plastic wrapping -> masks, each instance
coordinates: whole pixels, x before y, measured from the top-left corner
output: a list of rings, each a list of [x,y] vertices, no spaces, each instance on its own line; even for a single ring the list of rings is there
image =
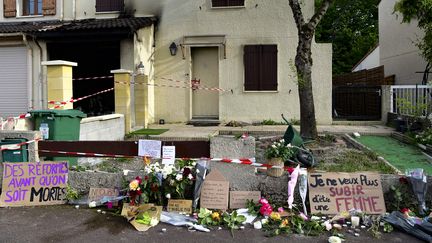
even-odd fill
[[[414,224],[406,218],[405,217],[401,212],[395,211],[388,215],[384,216],[383,219],[387,222],[391,224],[396,228],[397,228],[402,231],[412,235],[419,239],[423,240],[427,242],[432,242],[432,235],[426,231],[422,230],[423,226],[425,228],[430,226],[428,222],[424,222],[420,224]]]
[[[196,165],[196,169],[197,169],[195,185],[193,197],[193,203],[192,205],[193,209],[196,209],[198,205],[198,202],[200,198],[200,194],[203,182],[204,182],[205,178],[205,177],[210,171],[210,165],[209,160],[199,160]]]

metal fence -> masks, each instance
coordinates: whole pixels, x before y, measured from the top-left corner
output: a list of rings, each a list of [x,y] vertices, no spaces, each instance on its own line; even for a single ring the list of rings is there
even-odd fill
[[[391,105],[391,112],[404,115],[426,116],[432,112],[432,86],[424,85],[391,85],[391,100],[390,98]]]

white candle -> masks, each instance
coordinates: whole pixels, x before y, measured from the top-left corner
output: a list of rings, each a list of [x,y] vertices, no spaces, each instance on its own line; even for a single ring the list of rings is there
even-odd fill
[[[356,216],[352,216],[351,219],[352,226],[355,227],[359,226],[360,218]]]

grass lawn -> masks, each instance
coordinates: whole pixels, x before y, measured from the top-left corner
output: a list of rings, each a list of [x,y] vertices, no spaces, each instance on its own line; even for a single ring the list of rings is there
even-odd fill
[[[356,139],[356,140],[368,147],[378,154],[383,157],[403,173],[404,173],[406,169],[413,168],[423,168],[430,176],[432,173],[432,165],[426,156],[422,153],[420,149],[412,145],[408,145],[390,137],[382,136],[362,136]]]
[[[375,172],[383,174],[394,174],[395,172],[392,168],[383,162],[377,159],[377,155],[373,153],[366,153],[362,151],[354,150],[347,150],[342,152],[330,162],[331,161],[324,161],[320,162],[316,168],[318,170],[323,170],[329,172],[353,172],[368,171]]]
[[[130,133],[130,135],[159,135],[169,130],[170,129],[141,129]]]

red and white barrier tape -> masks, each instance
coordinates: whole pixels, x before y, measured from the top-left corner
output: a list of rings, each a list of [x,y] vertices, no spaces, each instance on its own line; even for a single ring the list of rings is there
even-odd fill
[[[131,84],[143,85],[159,87],[179,88],[189,89],[200,90],[216,91],[223,92],[234,92],[231,90],[226,90],[219,88],[213,88],[198,86],[183,86],[175,85],[157,84],[148,83],[138,82],[132,83],[121,81],[115,81],[115,83],[119,83],[128,85]]]
[[[237,164],[250,165],[256,167],[277,168],[282,168],[286,170],[290,167],[273,166],[275,165],[273,165],[260,163],[256,163],[254,158],[246,159],[248,158],[242,159],[236,159],[214,158],[203,158],[201,159],[217,162],[230,163]],[[61,151],[47,150],[38,150],[39,152],[50,153],[60,154],[67,155],[80,155],[84,156],[101,157],[125,158],[146,157],[144,156],[136,156],[124,155],[106,154],[98,153],[76,152]],[[194,160],[201,160],[199,159],[191,159]]]
[[[42,139],[34,139],[36,140],[32,140],[16,144],[7,144],[0,146],[0,151],[9,150],[16,150],[20,148],[21,146],[33,143]]]
[[[72,98],[68,101],[60,101],[62,102],[56,101],[49,101],[48,104],[50,104],[57,105],[48,109],[57,109],[67,104],[68,103],[74,103],[82,100],[88,98],[104,93],[115,90],[113,89],[115,88],[112,88],[97,92],[93,94],[82,97],[75,99]]]
[[[93,77],[79,78],[75,78],[71,80],[75,81],[88,80],[104,79],[114,78],[114,76],[101,76],[97,77]]]

